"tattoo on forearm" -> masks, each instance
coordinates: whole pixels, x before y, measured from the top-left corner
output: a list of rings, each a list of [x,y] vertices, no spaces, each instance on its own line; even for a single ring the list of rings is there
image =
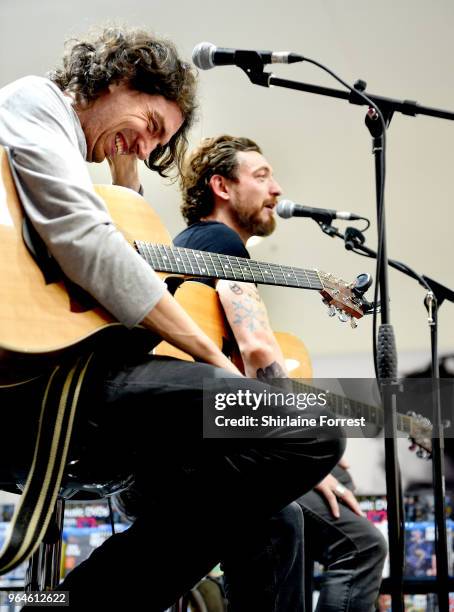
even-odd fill
[[[239,295],[243,294],[243,291],[241,287],[236,283],[230,283],[229,286],[230,290],[237,295]]]
[[[286,377],[284,370],[278,362],[273,362],[264,368],[259,368],[257,371],[257,379],[264,381],[275,378],[281,378]]]
[[[260,303],[262,302],[259,292],[254,284],[246,284],[246,286],[241,287],[238,283],[234,282],[229,283],[229,288],[234,294],[239,295],[245,295],[251,298]]]
[[[253,332],[260,327],[266,328],[266,318],[262,310],[249,298],[245,298],[240,301],[232,301],[235,317],[232,324],[239,325],[243,324],[252,332]]]

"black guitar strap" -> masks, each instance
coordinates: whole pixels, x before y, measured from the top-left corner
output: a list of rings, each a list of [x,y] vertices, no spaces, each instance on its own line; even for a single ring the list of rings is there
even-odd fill
[[[93,353],[56,367],[50,375],[42,401],[33,459],[22,494],[11,521],[9,534],[0,553],[0,575],[9,572],[23,562],[37,549],[47,530],[60,487],[67,459],[68,451],[80,390]]]

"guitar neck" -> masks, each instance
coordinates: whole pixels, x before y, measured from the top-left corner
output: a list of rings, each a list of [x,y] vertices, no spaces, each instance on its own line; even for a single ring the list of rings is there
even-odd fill
[[[254,283],[316,290],[320,291],[324,288],[317,270],[310,270],[274,264],[220,254],[160,244],[153,244],[137,240],[134,244],[140,255],[152,266],[155,271],[174,273],[192,277],[208,277]]]
[[[348,418],[358,418],[363,417],[367,423],[383,428],[384,424],[384,409],[380,406],[375,406],[348,398],[331,392],[315,388],[310,385],[294,381],[294,387],[297,392],[311,393],[324,392],[327,399],[327,407],[335,414],[341,417]],[[412,417],[397,412],[397,430],[411,436],[414,430]]]

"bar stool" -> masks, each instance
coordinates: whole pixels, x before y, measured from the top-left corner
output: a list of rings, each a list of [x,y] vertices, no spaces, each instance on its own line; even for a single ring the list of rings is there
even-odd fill
[[[112,473],[94,474],[81,460],[71,460],[66,468],[63,480],[47,530],[41,542],[35,552],[30,556],[26,573],[24,591],[45,591],[55,589],[60,581],[61,552],[65,503],[67,500],[82,501],[98,500],[107,498],[109,502],[112,495],[119,493],[129,487],[133,479],[131,474]],[[10,493],[20,494],[24,487],[24,481],[18,480],[12,482],[4,472],[0,476],[0,489]]]

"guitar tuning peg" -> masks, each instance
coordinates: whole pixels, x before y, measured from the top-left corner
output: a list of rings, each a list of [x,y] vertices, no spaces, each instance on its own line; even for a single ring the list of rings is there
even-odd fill
[[[338,319],[342,322],[347,322],[347,321],[349,318],[349,316],[344,312],[340,311],[338,315]]]
[[[336,310],[335,306],[332,305],[328,307],[327,313],[329,317],[332,317],[336,315]]]
[[[350,325],[352,329],[356,329],[358,325],[356,320],[352,315],[350,318]]]
[[[358,297],[362,297],[367,290],[369,289],[372,284],[373,280],[370,274],[364,273],[359,275],[358,275],[354,284],[353,293]]]
[[[422,459],[426,460],[430,459],[430,453],[424,449],[419,448],[416,452],[417,457]]]

